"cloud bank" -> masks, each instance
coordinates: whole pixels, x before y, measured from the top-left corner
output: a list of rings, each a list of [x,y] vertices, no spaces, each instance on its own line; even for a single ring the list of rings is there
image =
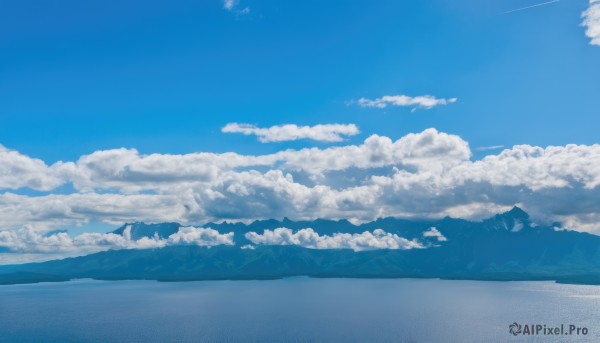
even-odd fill
[[[267,128],[260,128],[250,124],[236,123],[230,123],[223,127],[221,131],[225,133],[241,133],[245,135],[254,135],[258,137],[259,141],[264,143],[271,142],[293,141],[303,139],[307,139],[325,142],[339,142],[344,140],[344,137],[358,135],[360,132],[357,126],[353,124],[330,124],[310,126],[298,126],[294,124],[280,125],[274,126]]]
[[[405,95],[386,95],[382,97],[374,99],[361,98],[356,102],[362,107],[385,108],[389,106],[414,107],[412,109],[430,109],[437,106],[450,104],[456,102],[458,98],[451,98],[447,99],[439,98],[429,95],[419,96],[413,97]]]
[[[355,251],[359,251],[379,249],[405,250],[425,247],[416,240],[411,240],[377,229],[372,232],[366,231],[360,234],[338,233],[331,235],[320,235],[310,228],[302,229],[294,233],[291,229],[285,228],[277,228],[273,230],[264,230],[264,234],[259,234],[255,232],[246,233],[245,237],[253,243],[257,245],[295,245],[312,249],[351,249]]]
[[[581,14],[584,19],[582,25],[586,27],[586,36],[590,38],[591,40],[590,44],[595,45],[600,45],[600,0],[590,0],[590,4],[588,9]]]
[[[162,239],[157,236],[150,238],[144,237],[137,240],[131,240],[131,227],[127,226],[122,235],[110,233],[84,233],[74,237],[69,236],[66,232],[54,232],[43,234],[36,230],[29,224],[17,230],[11,231],[0,231],[0,247],[8,249],[12,252],[30,254],[28,253],[47,254],[65,253],[72,255],[77,255],[113,249],[141,249],[160,248],[172,245],[194,245],[208,247],[220,245],[233,245],[233,232],[222,234],[215,230],[208,228],[184,227],[167,238]]]
[[[350,144],[325,148],[290,149],[263,155],[244,155],[231,152],[221,154],[202,152],[181,155],[159,154],[144,155],[133,149],[118,149],[97,151],[74,160],[50,164],[4,147],[0,152],[0,230],[18,230],[28,225],[40,232],[71,226],[99,222],[117,225],[134,221],[161,222],[174,221],[190,225],[222,220],[250,220],[288,217],[299,221],[320,218],[368,221],[387,216],[429,218],[439,218],[447,215],[469,219],[480,219],[518,205],[528,211],[534,220],[549,223],[560,221],[571,229],[600,232],[600,145],[575,145],[540,147],[521,144],[475,161],[468,143],[459,136],[428,129],[421,132],[408,134],[395,140],[384,136],[372,135],[357,145]],[[22,188],[40,191],[41,195],[24,195]],[[68,192],[54,190],[69,184]]]

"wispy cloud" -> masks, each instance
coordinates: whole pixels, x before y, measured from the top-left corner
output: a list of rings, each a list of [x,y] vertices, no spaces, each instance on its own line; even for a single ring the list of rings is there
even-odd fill
[[[353,124],[329,124],[310,126],[300,126],[293,124],[279,125],[266,128],[260,128],[254,125],[239,123],[230,123],[221,129],[223,133],[241,133],[245,135],[256,135],[260,141],[264,143],[269,142],[275,142],[292,141],[302,139],[307,139],[326,142],[336,142],[343,141],[345,136],[351,136],[359,134],[360,132],[357,126]]]
[[[223,8],[228,11],[233,12],[237,15],[246,15],[250,13],[251,11],[249,7],[245,7],[240,9],[238,8],[239,2],[239,0],[223,0]]]
[[[413,110],[418,109],[430,109],[437,106],[450,104],[456,102],[458,98],[448,98],[450,99],[439,98],[429,95],[417,96],[413,97],[405,95],[386,95],[375,99],[361,98],[355,102],[362,107],[387,108],[385,107],[389,106],[413,107]]]
[[[477,151],[485,151],[496,150],[504,148],[504,146],[502,145],[496,145],[492,146],[488,146],[478,147],[474,149]]]
[[[590,44],[600,46],[600,0],[590,0],[590,5],[588,9],[581,14],[584,19],[582,25],[587,27],[586,34],[587,37],[591,38]]]
[[[246,15],[250,13],[251,11],[249,7],[245,7],[245,8],[239,10],[237,13],[241,15]]]
[[[235,0],[224,0],[223,3],[224,10],[225,9],[230,11],[233,10],[236,5],[237,5],[237,1]]]
[[[507,11],[502,13],[503,14],[507,14],[525,10],[543,6],[559,2],[561,0],[551,0],[553,1],[549,1],[532,5],[519,8]]]

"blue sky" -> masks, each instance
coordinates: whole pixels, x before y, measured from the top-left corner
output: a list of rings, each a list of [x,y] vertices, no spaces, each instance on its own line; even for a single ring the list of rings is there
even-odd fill
[[[360,142],[372,132],[396,138],[431,127],[463,137],[472,147],[515,144],[550,145],[598,143],[597,91],[600,87],[600,49],[590,45],[581,25],[581,12],[589,6],[587,1],[565,0],[545,6],[503,15],[505,11],[537,3],[533,1],[386,1],[370,2],[348,1],[241,1],[236,8],[251,8],[246,15],[225,10],[221,1],[119,1],[4,1],[0,13],[0,144],[49,162],[73,159],[99,149],[133,147],[145,153],[184,153],[196,151],[236,151],[242,153],[267,153],[299,143],[260,144],[251,137],[220,134],[220,128],[229,122],[246,122],[264,126],[284,124],[356,123],[363,133],[349,142]],[[458,97],[457,104],[411,113],[408,108],[365,109],[345,104],[361,97],[373,98],[389,94],[432,95],[445,98]]]
[[[178,222],[188,226],[223,220],[240,221],[289,217],[294,220],[341,219],[362,222],[384,217],[423,218],[457,217],[478,220],[519,206],[528,212],[535,223],[600,234],[600,147],[598,143],[600,71],[600,0],[535,1],[531,0],[337,1],[256,1],[246,0],[144,1],[7,0],[0,3],[0,263],[40,260],[113,248],[142,247],[146,243],[100,233],[129,222]]]

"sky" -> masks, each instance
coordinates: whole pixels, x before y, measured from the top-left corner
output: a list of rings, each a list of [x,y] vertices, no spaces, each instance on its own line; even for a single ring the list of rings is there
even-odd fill
[[[341,1],[143,1],[6,0],[0,3],[0,233],[14,238],[14,232],[45,232],[64,228],[77,233],[103,230],[132,221],[176,221],[191,225],[216,220],[245,220],[288,217],[298,219],[330,218],[363,221],[386,216],[421,218],[451,216],[479,219],[517,205],[529,211],[536,220],[546,223],[558,221],[575,230],[600,232],[600,166],[598,90],[600,86],[600,2],[596,0],[528,1],[523,0]]]

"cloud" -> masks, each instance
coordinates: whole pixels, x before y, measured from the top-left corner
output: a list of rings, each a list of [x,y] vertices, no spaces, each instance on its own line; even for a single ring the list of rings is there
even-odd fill
[[[188,245],[207,246],[207,247],[219,245],[234,245],[233,237],[235,233],[231,232],[225,234],[221,234],[217,231],[213,229],[207,228],[186,227],[182,227],[175,233],[168,237],[166,241],[170,245]]]
[[[421,132],[408,134],[394,141],[386,136],[371,135],[361,144],[296,150],[290,149],[263,155],[243,155],[231,152],[222,154],[201,152],[182,155],[155,154],[143,155],[132,149],[118,149],[94,152],[75,161],[68,161],[49,166],[41,161],[16,152],[10,155],[25,161],[35,161],[29,169],[34,177],[18,178],[9,167],[0,177],[0,184],[9,189],[18,181],[25,187],[44,188],[49,194],[30,196],[8,192],[0,193],[0,229],[17,230],[28,223],[40,231],[99,222],[117,225],[134,221],[159,222],[176,221],[188,226],[218,220],[250,220],[288,217],[297,220],[321,218],[366,221],[388,216],[427,218],[450,216],[471,219],[480,219],[518,205],[530,212],[534,220],[549,223],[563,220],[572,229],[600,232],[600,220],[592,214],[600,212],[600,145],[574,145],[542,147],[518,145],[473,161],[469,144],[461,137],[430,129]],[[53,194],[51,186],[72,182],[74,191],[70,194]],[[31,179],[50,180],[42,182],[22,181]]]
[[[550,146],[546,148],[524,145],[518,145],[510,149],[506,149],[497,155],[489,155],[479,161],[457,168],[457,172],[465,171],[469,173],[464,178],[484,181],[497,186],[525,186],[533,191],[548,189],[581,186],[585,189],[591,190],[597,188],[600,184],[600,145],[596,144],[591,146],[570,144],[565,146]]]
[[[435,238],[438,242],[442,242],[447,241],[447,239],[437,228],[433,227],[431,227],[431,228],[423,233],[423,236],[426,237]]]
[[[405,95],[387,95],[374,99],[361,98],[356,102],[362,107],[366,107],[385,108],[389,106],[413,107],[413,110],[418,108],[421,109],[430,109],[437,106],[450,104],[456,102],[458,98],[451,98],[447,99],[439,98],[429,95],[419,96],[413,97]]]
[[[239,4],[239,0],[223,0],[223,8],[229,12],[233,12],[238,16],[248,15],[251,11],[250,7],[245,7],[241,9],[237,9]]]
[[[49,254],[52,258],[60,253],[72,256],[108,250],[129,249],[142,249],[161,248],[172,245],[194,245],[206,247],[221,245],[233,245],[233,232],[222,234],[215,230],[210,228],[182,227],[179,231],[164,239],[157,236],[150,238],[144,237],[137,240],[131,240],[131,226],[126,226],[123,235],[108,233],[84,233],[74,237],[69,236],[66,232],[55,232],[44,235],[30,225],[26,225],[17,230],[10,230],[0,231],[0,247],[7,248],[13,253],[28,254],[37,254],[36,256],[43,259],[44,254]]]
[[[204,152],[181,155],[159,154],[142,155],[135,149],[117,149],[96,151],[91,154],[82,156],[76,162],[59,162],[49,168],[41,161],[13,152],[29,163],[27,168],[6,167],[16,162],[10,162],[0,165],[0,169],[7,168],[0,176],[0,189],[12,189],[27,187],[38,190],[50,190],[70,181],[77,190],[83,192],[117,190],[124,193],[134,193],[146,190],[159,191],[194,185],[218,183],[219,179],[238,169],[259,168],[268,168],[312,174],[320,174],[330,171],[337,171],[353,168],[367,169],[398,165],[415,166],[428,165],[435,160],[435,164],[455,164],[470,158],[469,144],[457,136],[439,132],[434,129],[428,129],[420,133],[406,135],[394,142],[389,138],[376,135],[369,136],[362,145],[349,145],[322,149],[316,148],[296,150],[286,150],[271,154],[255,156],[230,153],[217,154]]]
[[[590,0],[590,4],[588,9],[581,14],[584,19],[582,25],[587,27],[586,32],[586,36],[590,38],[591,40],[590,44],[595,45],[600,45],[600,0]]]
[[[320,235],[310,228],[302,229],[295,232],[287,228],[277,228],[273,230],[264,230],[263,234],[259,234],[255,232],[249,232],[245,234],[246,238],[256,245],[295,245],[312,249],[350,249],[357,251],[380,249],[400,249],[405,250],[417,248],[425,248],[422,244],[415,240],[411,240],[377,229],[372,232],[366,231],[360,234],[338,233],[331,235]]]
[[[559,2],[561,0],[550,0],[552,1],[547,1],[545,2],[532,5],[519,8],[507,11],[502,13],[503,14],[507,14],[515,12],[521,11],[538,7],[544,6],[555,3]]]
[[[18,189],[24,187],[42,191],[51,190],[59,186],[65,182],[60,172],[63,163],[58,163],[50,167],[42,161],[38,159],[31,158],[16,151],[8,149],[0,144],[0,189]]]
[[[383,136],[373,135],[367,138],[362,145],[357,146],[353,145],[323,149],[303,149],[296,152],[289,152],[284,155],[285,167],[295,170],[309,169],[315,172],[337,171],[352,168],[366,169],[400,165],[419,168],[428,167],[435,168],[447,165],[456,164],[468,160],[472,154],[467,143],[458,136],[439,132],[434,129],[427,129],[420,133],[409,134],[395,141]]]
[[[76,163],[67,163],[63,169],[65,174],[78,190],[91,190],[95,188],[102,188],[106,189],[117,188],[133,191],[154,184],[165,184],[180,183],[189,181],[200,182],[213,180],[221,168],[226,169],[245,165],[238,161],[235,154],[225,154],[219,155],[203,153],[182,155],[166,155],[154,154],[142,156],[134,149],[116,149],[112,150],[97,151],[89,155],[82,156]]]
[[[220,130],[225,133],[241,133],[245,135],[254,135],[258,137],[259,141],[264,143],[271,142],[293,141],[301,139],[307,139],[325,142],[339,142],[344,140],[344,136],[351,136],[359,134],[360,132],[357,126],[353,124],[330,124],[310,126],[298,126],[294,124],[280,125],[274,126],[267,128],[260,128],[250,124],[230,123]]]
[[[420,213],[426,217],[436,216],[442,213],[465,218],[481,218],[507,208],[514,204],[522,207],[531,213],[535,220],[548,224],[562,216],[572,218],[582,218],[599,210],[600,192],[600,145],[587,146],[570,145],[563,147],[545,147],[518,146],[505,150],[498,155],[490,155],[481,160],[473,162],[469,161],[438,172],[423,171],[416,173],[397,169],[392,176],[373,176],[373,182],[379,185],[381,212],[387,214],[398,213],[400,209],[408,213]],[[600,222],[589,223],[585,226],[576,229],[600,233]]]
[[[492,146],[488,146],[480,147],[475,148],[476,151],[485,151],[496,150],[504,148],[504,146],[502,145],[496,145]]]
[[[202,210],[198,208],[192,192],[183,192],[179,194],[107,194],[89,193],[55,194],[40,196],[27,196],[8,193],[0,194],[0,229],[16,229],[26,224],[33,224],[37,229],[46,230],[65,226],[82,225],[92,222],[102,222],[116,225],[141,220],[152,222],[178,221],[187,222],[202,215]]]
[[[223,0],[223,8],[229,11],[233,10],[236,5],[237,5],[238,1],[236,0]]]

